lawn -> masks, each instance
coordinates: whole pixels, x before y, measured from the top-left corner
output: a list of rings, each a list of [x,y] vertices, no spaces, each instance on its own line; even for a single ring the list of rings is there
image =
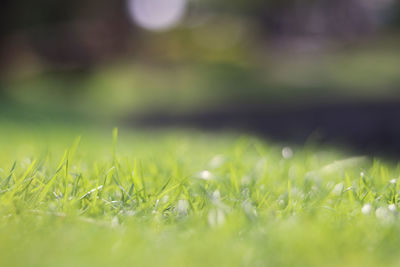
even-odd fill
[[[392,163],[361,156],[341,149],[311,145],[301,146],[273,143],[248,135],[228,132],[206,133],[190,130],[165,130],[154,132],[108,127],[74,127],[50,124],[22,125],[1,121],[0,141],[0,266],[331,266],[398,266],[400,259],[397,249],[400,245],[400,224],[398,216],[400,186],[397,180],[400,168]]]

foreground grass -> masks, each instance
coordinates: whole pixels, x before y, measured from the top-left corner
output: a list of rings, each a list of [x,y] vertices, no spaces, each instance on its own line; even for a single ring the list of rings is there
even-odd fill
[[[400,256],[396,253],[400,243],[400,224],[397,213],[399,188],[397,179],[400,169],[372,159],[350,156],[340,152],[311,148],[283,148],[252,137],[240,137],[228,134],[205,134],[193,132],[134,133],[123,131],[105,134],[101,131],[84,131],[69,129],[29,128],[3,124],[0,136],[0,266],[110,266],[114,265],[171,266],[322,266],[332,265],[351,266],[397,266],[400,262]],[[80,131],[83,138],[75,138]]]

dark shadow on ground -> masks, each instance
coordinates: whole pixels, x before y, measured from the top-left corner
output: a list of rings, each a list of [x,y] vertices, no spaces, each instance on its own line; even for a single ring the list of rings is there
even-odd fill
[[[219,130],[226,129],[243,131],[269,138],[273,140],[303,144],[311,140],[322,144],[338,144],[355,149],[360,153],[389,156],[400,156],[400,102],[386,102],[350,103],[318,103],[295,107],[280,106],[282,107],[254,106],[249,105],[243,106],[228,107],[189,114],[172,115],[164,111],[132,117],[128,120],[136,126],[147,127],[186,127],[210,130]]]

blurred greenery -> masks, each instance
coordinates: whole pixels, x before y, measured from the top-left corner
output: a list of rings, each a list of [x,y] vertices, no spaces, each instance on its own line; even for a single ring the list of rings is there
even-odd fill
[[[398,60],[400,53],[397,49],[398,40],[388,40],[385,45],[377,44],[373,40],[367,45],[354,45],[331,53],[315,56],[279,53],[261,55],[256,51],[245,60],[236,55],[218,61],[181,63],[182,61],[163,63],[140,62],[132,63],[128,62],[103,65],[87,72],[77,71],[56,71],[10,76],[3,84],[9,103],[15,102],[27,109],[47,111],[51,114],[61,113],[84,114],[89,117],[107,120],[126,117],[133,114],[154,110],[183,113],[184,112],[250,104],[264,106],[283,105],[289,107],[322,100],[327,101],[340,101],[395,100],[399,97],[400,64]],[[248,58],[258,58],[253,61]]]
[[[205,0],[188,2],[186,14],[176,27],[162,32],[147,31],[134,24],[125,1],[73,1],[56,3],[46,0],[41,0],[33,4],[28,1],[6,1],[1,12],[0,57],[0,94],[3,117],[12,114],[39,114],[38,117],[52,117],[56,114],[65,114],[65,117],[84,117],[99,121],[107,121],[128,117],[134,114],[155,111],[178,113],[245,105],[264,106],[273,105],[287,107],[321,101],[365,101],[373,99],[390,100],[398,98],[400,72],[398,31],[394,25],[398,17],[399,3],[389,1],[384,3],[372,0],[370,4],[357,0],[345,1],[328,1],[324,0],[296,1],[223,0],[213,1]]]

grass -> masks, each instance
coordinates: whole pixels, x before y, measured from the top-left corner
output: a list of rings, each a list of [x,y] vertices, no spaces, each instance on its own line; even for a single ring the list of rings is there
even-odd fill
[[[162,132],[137,132],[130,130],[108,130],[39,125],[23,126],[2,122],[0,139],[0,266],[259,266],[398,266],[400,259],[397,249],[400,244],[400,223],[397,212],[400,186],[396,179],[400,173],[400,167],[371,158],[353,157],[347,152],[312,146],[289,148],[250,136],[240,136],[229,133],[205,133],[190,131],[167,130]]]

